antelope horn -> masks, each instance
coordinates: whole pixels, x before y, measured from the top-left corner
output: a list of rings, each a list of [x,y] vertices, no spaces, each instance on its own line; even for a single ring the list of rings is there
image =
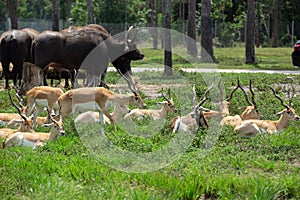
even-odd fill
[[[233,89],[232,90],[230,93],[229,97],[224,100],[229,101],[233,98],[234,91],[235,92],[239,87],[239,85],[238,85]]]
[[[295,89],[292,85],[292,88],[289,88],[288,92],[289,98],[289,107],[293,107],[293,103],[292,100],[295,94]],[[292,94],[291,92],[292,89]]]
[[[203,106],[203,104],[207,99],[207,95],[210,90],[214,87],[214,81],[211,86],[205,91],[203,99],[199,102],[198,106],[199,108],[202,104]]]
[[[193,106],[196,106],[196,99],[197,101],[196,91],[195,86],[196,88],[196,78],[194,81],[193,89],[192,87],[194,97],[193,95]]]
[[[27,119],[27,118],[21,111],[21,110],[15,103],[12,99],[10,92],[10,88],[8,91],[8,94],[12,105],[17,109],[19,114],[23,119],[25,122]]]
[[[221,103],[223,100],[223,93],[221,85],[221,78],[218,84],[218,88],[220,93],[220,97],[219,98]]]
[[[128,78],[123,74],[122,74],[120,70],[118,70],[121,75],[126,81],[128,85],[128,87],[136,96],[137,94],[137,90],[133,88],[133,87]]]
[[[16,98],[17,96],[19,106],[24,107],[23,102],[24,101],[23,98],[19,96],[19,92],[16,87],[17,86],[13,86],[14,90],[15,88],[16,94]]]
[[[252,80],[250,80],[249,87],[251,94],[252,100],[252,104],[253,104],[256,109],[257,107],[257,105],[254,98],[254,92],[252,88]]]
[[[240,85],[240,81],[238,78],[238,86],[243,92],[246,100],[249,105],[254,106],[252,102],[250,102],[248,95],[241,84]]]
[[[282,98],[277,94],[276,93],[276,92],[272,87],[268,86],[272,91],[275,97],[280,100],[282,106],[283,106],[288,109],[291,108],[286,104],[285,104]]]

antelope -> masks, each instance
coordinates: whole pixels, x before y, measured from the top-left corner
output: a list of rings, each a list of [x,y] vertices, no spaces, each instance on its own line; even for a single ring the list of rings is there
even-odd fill
[[[249,88],[251,93],[252,101],[252,102],[250,101],[246,92],[242,86],[241,85],[239,79],[238,81],[238,86],[243,92],[246,100],[248,103],[250,105],[246,107],[244,111],[241,115],[227,116],[222,119],[221,124],[222,125],[226,124],[236,127],[241,121],[249,119],[261,119],[262,117],[257,108],[257,105],[254,98],[254,93],[252,89],[252,82],[250,79],[250,84]]]
[[[25,107],[27,116],[29,116],[33,113],[33,119],[34,127],[36,127],[36,120],[39,113],[43,111],[45,107],[49,107],[51,113],[52,109],[54,109],[56,113],[58,113],[59,107],[57,101],[59,96],[61,96],[64,92],[59,88],[55,88],[47,86],[38,86],[40,87],[35,87],[30,90],[26,93],[27,105],[27,107]],[[36,108],[36,110],[34,113],[34,108]],[[48,120],[49,118],[51,116],[48,116]]]
[[[207,120],[204,114],[205,110],[207,112],[211,111],[201,106],[206,102],[207,98],[207,93],[213,88],[214,84],[214,82],[205,92],[203,98],[196,106],[196,91],[195,89],[196,85],[194,82],[193,91],[194,96],[193,99],[193,111],[184,116],[178,116],[172,119],[172,127],[173,131],[171,132],[175,133],[178,129],[178,131],[183,131],[185,132],[190,131],[191,128],[199,127],[203,127],[204,125],[207,129],[209,126]]]
[[[10,128],[14,128],[18,127],[23,120],[20,119],[23,119],[19,116],[16,117],[16,118],[9,120],[11,121],[5,122],[6,126],[6,127]],[[36,119],[36,124],[38,125],[42,125],[47,123],[48,119],[48,117],[39,117],[39,115]]]
[[[232,99],[233,95],[233,94],[239,87],[237,86],[231,91],[229,97],[225,99],[223,99],[223,94],[221,86],[221,81],[219,81],[218,86],[218,87],[220,94],[220,111],[216,111],[212,110],[208,111],[203,111],[203,113],[206,119],[211,119],[209,118],[215,117],[229,115],[229,105],[230,105],[229,101]]]
[[[104,119],[103,114],[107,116],[114,127],[116,129],[115,125],[115,121],[111,115],[106,109],[112,104],[119,105],[127,105],[138,106],[141,108],[146,108],[147,106],[143,101],[140,95],[133,88],[130,83],[128,79],[126,79],[128,83],[129,88],[132,92],[132,94],[117,94],[102,87],[87,87],[70,90],[59,97],[58,102],[60,108],[59,112],[63,118],[67,117],[73,114],[78,112],[82,112],[90,110],[98,110],[99,114],[101,129],[102,134],[104,134],[104,127],[103,129]]]
[[[162,92],[162,97],[163,97],[165,101],[161,102],[158,103],[161,104],[162,104],[162,108],[160,110],[150,109],[134,109],[129,113],[124,116],[125,121],[126,120],[130,118],[134,118],[135,119],[140,120],[146,117],[149,117],[153,119],[153,120],[157,120],[161,118],[167,118],[169,112],[177,113],[178,111],[175,106],[173,100],[170,95],[170,89],[169,91],[169,100]]]
[[[83,113],[82,113],[77,116],[74,121],[76,123],[89,123],[100,122],[100,119],[99,112],[88,111]],[[130,113],[131,111],[127,106],[123,105],[116,105],[113,112],[111,114],[115,121],[118,121],[120,118],[122,114]],[[104,115],[104,124],[109,124],[111,123],[109,119],[109,118]]]
[[[16,132],[7,138],[4,143],[3,148],[7,148],[17,146],[22,146],[35,148],[37,146],[42,146],[48,141],[52,141],[56,140],[59,135],[64,135],[65,133],[63,128],[62,119],[61,117],[59,121],[57,121],[51,116],[49,108],[47,106],[48,115],[49,115],[52,122],[51,124],[45,124],[42,126],[47,127],[51,126],[51,128],[50,133],[34,132],[35,133],[29,132]]]
[[[22,113],[21,108],[18,107],[12,99],[11,95],[9,90],[8,89],[8,94],[11,102],[14,107],[18,110],[19,116],[23,119],[19,119],[20,125],[18,129],[16,130],[8,128],[4,128],[0,129],[0,138],[6,138],[10,135],[11,135],[16,132],[27,132],[25,131],[33,132],[33,124],[32,119],[31,117],[27,117],[26,115]],[[18,120],[16,119],[15,119],[16,121]]]
[[[234,131],[235,133],[239,133],[243,136],[250,136],[263,133],[267,133],[271,134],[279,132],[287,128],[289,120],[290,121],[297,121],[300,119],[298,115],[295,112],[294,108],[291,107],[284,103],[283,99],[278,95],[272,87],[269,87],[272,91],[275,97],[280,100],[281,104],[285,109],[275,115],[280,116],[279,120],[274,121],[270,120],[253,120],[255,119],[242,121],[239,125],[235,127]]]

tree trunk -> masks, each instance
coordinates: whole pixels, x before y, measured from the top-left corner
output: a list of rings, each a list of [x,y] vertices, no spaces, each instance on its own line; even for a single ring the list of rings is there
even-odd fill
[[[55,31],[59,31],[59,0],[52,0],[52,30]]]
[[[189,37],[187,41],[187,49],[188,53],[192,55],[193,56],[197,56],[197,50],[196,33],[196,0],[189,0],[188,3],[188,37]]]
[[[247,16],[246,27],[246,64],[254,64],[255,62],[255,47],[254,49],[255,43],[255,37],[254,33],[255,27],[255,0],[248,0]]]
[[[153,44],[153,48],[156,49],[158,48],[158,31],[157,27],[158,23],[158,11],[157,13],[158,5],[158,0],[152,0],[150,1],[151,13],[151,18],[152,34]]]
[[[93,8],[93,4],[92,0],[87,0],[88,14],[88,23],[90,24],[94,24],[95,23],[94,18]]]
[[[262,39],[261,38],[261,27],[260,23],[261,25],[260,10],[260,4],[258,0],[257,2],[257,7],[256,22],[256,28],[255,39],[255,43],[257,48],[260,47]]]
[[[11,29],[18,29],[18,25],[17,10],[17,0],[7,0],[7,2],[8,14],[10,19],[11,25]]]
[[[273,12],[272,19],[273,17],[272,24],[272,47],[278,47],[279,40],[278,31],[278,5],[279,1],[277,0],[275,1],[273,1],[273,5],[272,14]]]
[[[170,0],[165,0],[165,4],[164,23],[165,29],[164,33],[164,37],[165,43],[164,41],[165,46],[164,57],[164,66],[165,64],[164,73],[167,75],[172,75],[172,55],[171,36],[171,5]]]
[[[201,54],[201,58],[202,62],[213,62],[214,60],[213,47],[212,38],[212,34],[211,15],[211,0],[202,0],[201,3],[201,47],[202,45]]]

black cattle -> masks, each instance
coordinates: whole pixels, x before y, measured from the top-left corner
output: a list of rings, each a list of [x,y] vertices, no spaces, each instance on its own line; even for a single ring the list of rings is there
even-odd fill
[[[140,53],[140,52],[128,37],[124,40],[115,39],[109,35],[107,31],[103,31],[104,28],[98,25],[88,25],[88,26],[76,28],[70,28],[60,32],[45,31],[37,37],[33,44],[33,48],[34,63],[44,69],[49,63],[54,62],[70,70],[74,69],[77,71],[80,69],[86,70],[88,74],[94,77],[98,77],[103,73],[105,73],[110,60],[116,69],[124,74],[131,74],[130,64],[131,60],[143,59],[144,55]],[[47,84],[45,78],[43,84]],[[91,83],[92,79],[87,81]],[[131,28],[128,32],[132,31]]]
[[[3,72],[4,77],[5,75],[5,87],[8,88],[9,86],[9,66],[12,62],[13,68],[11,73],[14,85],[17,86],[17,77],[21,83],[23,64],[25,62],[32,62],[31,49],[32,42],[36,38],[39,33],[35,30],[27,28],[20,30],[11,30],[6,32],[2,34],[0,46],[1,56],[1,61]]]

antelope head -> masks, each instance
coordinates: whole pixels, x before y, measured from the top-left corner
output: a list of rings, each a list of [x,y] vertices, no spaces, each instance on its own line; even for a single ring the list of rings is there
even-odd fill
[[[280,100],[282,106],[286,108],[280,112],[279,112],[275,115],[280,116],[283,118],[288,120],[286,121],[298,121],[300,119],[298,115],[296,113],[293,107],[292,108],[290,104],[290,106],[284,103],[283,99],[277,94],[276,95],[276,91],[271,87],[269,87],[272,91],[275,97]]]
[[[18,131],[25,132],[33,132],[33,124],[32,117],[28,117],[23,113],[22,112],[21,108],[17,106],[13,100],[12,99],[10,92],[10,90],[8,90],[8,94],[12,105],[18,110],[18,112],[22,119],[20,122],[21,123],[20,128],[20,130]]]
[[[129,101],[129,104],[133,106],[137,106],[143,109],[145,109],[147,106],[144,102],[141,97],[138,93],[136,88],[135,88],[134,84],[131,84],[131,82],[126,76],[126,75],[122,74],[120,70],[119,71],[119,72],[126,81],[128,85],[128,88],[132,91],[133,95],[131,97]],[[126,74],[131,77],[131,75],[129,75],[129,73]]]
[[[198,127],[203,127],[204,125],[207,129],[209,126],[207,120],[204,115],[203,112],[204,111],[209,112],[210,110],[203,107],[201,106],[206,102],[207,98],[207,95],[210,90],[214,87],[214,81],[211,86],[206,90],[203,96],[203,97],[198,104],[193,106],[193,112],[192,117],[196,120]],[[193,91],[194,95],[193,102],[194,104],[196,100],[196,95],[195,84],[194,82]]]
[[[249,88],[249,89],[251,93],[251,100],[253,101],[250,101],[247,93],[244,89],[242,85],[241,86],[240,82],[238,78],[238,86],[243,92],[246,100],[249,105],[249,107],[248,105],[242,114],[241,113],[241,117],[243,120],[252,119],[262,119],[263,116],[259,113],[256,102],[255,101],[254,96],[254,92],[252,88],[252,82],[250,79]]]
[[[166,100],[162,102],[159,103],[162,104],[164,105],[164,109],[168,112],[170,112],[177,113],[178,111],[175,106],[172,98],[170,93],[170,89],[168,89],[169,100],[168,98],[167,98],[165,94],[162,93],[162,97]]]
[[[221,79],[218,84],[218,88],[220,93],[220,98],[219,96],[220,102],[221,112],[224,114],[228,115],[229,113],[229,109],[230,101],[233,97],[234,92],[240,87],[238,85],[232,89],[230,93],[228,98],[224,99],[223,98],[223,91],[221,85]]]

